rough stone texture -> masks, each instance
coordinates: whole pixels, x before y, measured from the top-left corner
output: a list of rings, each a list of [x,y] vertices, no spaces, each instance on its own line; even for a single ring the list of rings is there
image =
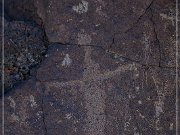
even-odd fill
[[[46,36],[44,32],[41,20],[38,16],[33,1],[21,0],[14,1],[10,0],[6,0],[4,4],[5,11],[4,12],[4,39],[5,45],[4,43],[5,60],[4,58],[5,64],[5,76],[5,92],[7,92],[15,85],[23,80],[25,80],[29,78],[32,74],[34,67],[40,63],[42,59],[47,47],[47,43]],[[0,2],[1,8],[0,15],[2,20],[2,2]],[[2,49],[2,40],[0,40],[0,46]],[[2,31],[2,23],[0,27],[1,33]],[[0,55],[0,59],[2,59],[2,55]],[[2,86],[1,83],[0,86]],[[0,68],[1,70],[1,65]]]
[[[66,1],[49,0],[48,1],[36,0],[35,4],[37,8],[37,12],[44,22],[47,36],[50,42],[59,42],[65,44],[69,43],[72,44],[78,44],[78,36],[85,31],[87,33],[91,36],[91,44],[101,46],[106,49],[110,49],[112,51],[130,59],[134,61],[138,61],[142,64],[146,64],[157,65],[165,67],[175,67],[175,1],[164,0],[162,1],[147,0],[143,1],[133,1],[125,0],[121,1],[99,0],[95,1],[81,0],[83,1],[78,0],[74,1],[70,0]]]
[[[147,65],[154,65],[158,66],[160,61],[159,49],[158,40],[156,39],[156,35],[154,32],[154,28],[153,23],[151,20],[151,14],[149,10],[148,10],[146,14],[140,18],[140,19],[136,25],[131,28],[126,31],[127,32],[115,34],[114,39],[114,43],[110,49],[110,51],[114,51],[113,52],[118,54],[118,55],[126,57],[132,60],[133,61],[139,62],[139,63]]]
[[[15,91],[12,91],[6,95],[5,100],[5,128],[5,134],[10,135],[18,135],[22,134],[33,135],[40,135],[45,134],[45,128],[43,122],[44,121],[43,114],[44,113],[43,110],[41,93],[42,93],[39,88],[38,90],[38,85],[36,85],[36,81],[34,80],[30,80],[23,84],[23,86],[19,86]]]
[[[91,44],[99,45],[107,48],[112,44],[114,35],[116,33],[122,33],[129,29],[144,13],[147,7],[151,4],[151,0],[141,1],[127,1],[129,0],[122,1],[100,0],[94,1],[86,0],[88,1],[82,0],[83,1],[78,0],[74,1],[70,0],[62,1],[52,0],[46,1],[38,0],[35,2],[36,8],[37,6],[39,16],[44,20],[45,24],[46,32],[50,42],[56,42],[76,44],[78,43],[76,39],[77,39],[78,34],[84,30],[91,36],[92,40]]]
[[[34,0],[14,0],[16,1],[12,0],[7,0],[3,1],[6,3],[4,5],[6,16],[7,14],[6,18],[10,20],[28,21],[33,21],[39,24],[42,24],[42,22],[40,18],[38,17],[35,5],[34,4]],[[0,3],[2,3],[1,1]]]
[[[4,29],[5,29],[4,35],[5,35],[4,41],[5,41],[4,47],[5,55],[5,83],[5,89],[7,90],[11,88],[18,82],[27,79],[31,73],[30,74],[30,69],[36,65],[39,64],[42,59],[43,55],[46,51],[46,47],[44,42],[45,38],[45,36],[41,27],[31,22],[27,23],[26,23],[22,21],[15,21],[9,22],[6,20]]]
[[[46,34],[50,43],[47,53],[44,59],[37,69],[35,75],[30,79],[17,86],[10,92],[5,95],[5,133],[8,135],[14,134],[41,135],[110,135],[175,135],[176,125],[176,118],[175,105],[176,99],[175,84],[175,35],[174,15],[175,11],[175,1],[165,0],[152,1],[148,0],[142,1],[138,0],[116,0],[99,0],[95,1],[85,0],[60,0],[36,0],[34,2],[37,13],[43,22]]]
[[[175,78],[175,72],[170,69],[155,67],[148,67],[129,61],[121,61],[98,47],[82,46],[84,47],[72,46],[66,46],[59,44],[55,44],[50,47],[46,58],[38,70],[36,78],[29,81],[25,84],[15,90],[14,92],[7,95],[5,101],[6,105],[5,114],[5,119],[7,127],[5,131],[8,134],[15,131],[15,134],[42,134],[55,135],[60,133],[63,135],[86,135],[107,135],[111,134],[116,135],[121,134],[125,134],[129,135],[134,134],[148,134],[146,135],[157,134],[161,135],[168,134],[175,134]],[[13,127],[9,126],[14,122]],[[66,61],[64,65],[62,61]]]
[[[157,39],[159,40],[160,51],[161,59],[161,65],[164,66],[171,67],[175,67],[176,63],[175,62],[176,58],[175,54],[176,50],[175,46],[176,38],[175,30],[176,26],[175,22],[176,22],[175,18],[176,14],[175,7],[175,2],[173,1],[163,0],[161,1],[155,1],[153,5],[152,6],[153,18],[155,30],[157,35]]]
[[[114,33],[121,33],[126,32],[129,28],[133,27],[134,24],[138,22],[138,21],[146,12],[146,11],[152,3],[154,1],[150,0],[143,0],[145,1],[138,0],[134,1],[124,0],[126,1],[118,0],[114,0],[113,3],[113,13],[114,15],[112,16],[114,27]]]
[[[70,0],[62,1],[55,1],[57,0],[47,1],[38,0],[34,3],[37,7],[39,16],[42,18],[45,24],[45,28],[47,36],[50,42],[56,42],[67,43],[76,44],[78,43],[77,38],[79,34],[83,33],[83,31],[85,31],[91,36],[92,40],[91,44],[101,45],[105,45],[107,46],[112,43],[113,27],[113,23],[111,19],[110,18],[113,14],[112,10],[113,8],[112,1],[109,0],[105,1],[83,1],[76,0],[74,1]]]

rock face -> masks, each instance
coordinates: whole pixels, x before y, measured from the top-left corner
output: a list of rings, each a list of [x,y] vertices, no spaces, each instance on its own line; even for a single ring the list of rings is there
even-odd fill
[[[6,21],[4,28],[5,30],[4,34],[5,36],[4,41],[5,41],[4,45],[5,61],[5,89],[7,90],[11,88],[18,82],[27,79],[30,75],[30,69],[40,63],[43,57],[43,55],[46,51],[46,47],[44,41],[45,39],[43,31],[40,27],[35,24],[31,23],[26,23],[22,21],[14,21],[10,22]]]
[[[86,0],[45,0],[36,0],[34,3],[37,13],[42,20],[49,43],[48,49],[44,59],[36,70],[36,74],[22,84],[17,86],[11,91],[5,95],[5,134],[10,135],[12,134],[17,135],[21,134],[34,135],[115,135],[174,135],[176,130],[176,88],[175,56],[175,28],[174,19],[175,3],[169,0],[157,1],[126,0],[122,1],[98,0],[94,1]],[[41,56],[45,49],[43,43],[39,42],[40,38],[32,33],[38,33],[43,36],[38,27],[28,24],[29,32],[33,34],[32,41],[28,38],[26,46],[32,54],[36,53],[33,57],[39,63],[39,55]],[[26,25],[22,22],[15,21],[6,23],[17,26],[21,31]],[[22,58],[29,58],[28,52],[20,50],[23,54]],[[27,33],[23,31],[19,34],[24,36]],[[18,40],[18,37],[14,36],[12,41]],[[25,64],[31,65],[31,63],[25,61]],[[7,27],[13,31],[14,27]],[[33,48],[35,43],[37,48]]]
[[[172,2],[167,0],[166,0],[161,1],[163,2],[159,1],[154,2],[153,9],[153,17],[155,30],[157,35],[157,39],[159,40],[160,53],[161,61],[161,65],[164,66],[171,67],[175,67],[176,63],[175,60],[175,51],[176,53],[175,44],[176,40],[175,33],[175,29],[176,25],[175,24],[176,20],[175,17],[176,13],[175,8],[175,3]]]
[[[5,71],[4,69],[5,75],[5,92],[6,92],[11,89],[15,85],[23,80],[25,80],[29,78],[32,74],[32,69],[41,62],[42,58],[46,51],[47,46],[46,45],[46,39],[44,31],[42,28],[40,18],[38,18],[33,1],[21,0],[14,1],[10,0],[6,0],[4,5],[5,9],[4,21],[4,49],[5,57],[4,55],[5,67]],[[1,16],[2,19],[2,13],[0,16]],[[2,25],[0,28],[1,28],[2,31]],[[2,45],[2,40],[1,43]]]
[[[71,135],[75,134],[90,135],[107,135],[111,134],[115,135],[122,134],[175,134],[175,91],[174,93],[175,85],[174,80],[175,76],[175,72],[169,69],[156,67],[145,67],[139,64],[127,61],[122,62],[110,55],[100,48],[87,46],[82,47],[74,46],[64,46],[60,44],[55,44],[50,47],[46,58],[37,71],[36,79],[32,79],[12,92],[7,95],[5,101],[6,105],[5,114],[6,118],[5,123],[6,127],[5,130],[7,134],[14,132],[14,128],[18,129],[17,134],[23,133],[30,134],[39,134],[58,135],[59,133]]]
[[[175,2],[167,0],[159,1],[152,1],[148,0],[142,1],[133,1],[125,0],[121,1],[99,0],[94,1],[86,0],[78,0],[74,1],[70,0],[66,1],[49,0],[47,1],[37,0],[35,3],[39,15],[43,20],[45,24],[45,28],[47,36],[50,42],[59,42],[65,44],[78,44],[78,37],[80,33],[87,32],[91,37],[91,44],[101,46],[106,49],[110,49],[110,50],[123,56],[127,57],[132,60],[140,62],[142,64],[160,65],[162,66],[175,67]]]
[[[34,0],[15,0],[17,1],[11,0],[5,0],[4,3],[5,1],[4,5],[6,17],[8,16],[8,19],[13,20],[24,21],[28,21],[32,22],[33,21],[39,24],[43,23],[42,22],[38,15],[37,14],[37,10],[34,4]],[[0,3],[2,3],[1,1]],[[1,11],[2,13],[2,10]]]

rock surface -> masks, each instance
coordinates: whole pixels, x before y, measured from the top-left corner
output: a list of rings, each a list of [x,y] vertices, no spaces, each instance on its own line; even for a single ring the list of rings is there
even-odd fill
[[[109,49],[112,51],[130,59],[134,61],[138,61],[142,64],[146,64],[157,65],[165,67],[175,67],[175,1],[165,0],[159,1],[149,0],[141,1],[117,0],[119,1],[101,0],[94,1],[86,0],[75,0],[77,1],[68,0],[64,1],[50,0],[47,1],[37,0],[35,4],[37,8],[37,12],[44,22],[47,36],[50,42],[57,42],[65,44],[78,44],[78,38],[80,34],[86,33],[91,36],[91,45],[96,45],[101,46],[105,49]]]
[[[15,84],[21,81],[27,79],[30,75],[31,73],[30,69],[40,63],[46,51],[46,46],[44,42],[45,40],[45,36],[42,29],[40,27],[33,23],[26,23],[22,21],[14,21],[10,22],[6,21],[4,28],[5,29],[4,36],[5,34],[4,41],[4,48],[5,54],[4,58],[5,62],[5,90],[11,89]]]
[[[5,127],[6,134],[16,133],[15,134],[39,134],[58,135],[59,133],[71,135],[75,134],[82,135],[88,134],[95,135],[105,135],[114,134],[112,135],[125,134],[175,134],[175,80],[175,72],[170,69],[155,67],[146,67],[142,65],[128,61],[122,62],[110,55],[100,48],[87,46],[80,47],[76,46],[64,46],[60,44],[55,44],[50,47],[46,58],[38,69],[36,78],[30,80],[23,85],[18,87],[14,92],[7,94],[5,100]]]
[[[42,19],[47,37],[50,43],[44,59],[41,63],[37,58],[39,65],[32,77],[14,88],[9,93],[5,94],[5,134],[10,135],[18,135],[22,134],[33,135],[128,135],[175,135],[176,125],[176,84],[175,79],[176,75],[175,68],[175,26],[174,22],[175,8],[175,2],[170,0],[154,1],[147,0],[143,1],[138,0],[116,0],[98,0],[94,1],[86,0],[45,0],[36,0],[33,7],[35,7],[38,16]],[[41,57],[44,50],[44,42],[35,35],[30,42],[27,38],[27,47],[33,48],[30,52]],[[38,26],[27,25],[22,22],[12,21],[10,26],[19,25],[20,30],[27,26],[32,34],[38,32]],[[36,44],[38,48],[34,49],[32,44]],[[13,35],[13,41],[19,38]],[[24,52],[23,59],[29,53]],[[14,27],[8,27],[12,32]],[[39,35],[43,36],[41,30]],[[24,31],[20,34],[25,35]],[[32,64],[30,62],[24,64]],[[11,52],[11,49],[6,50]]]
[[[14,1],[10,0],[6,0],[4,5],[5,9],[4,22],[4,50],[5,56],[4,55],[5,66],[4,64],[5,71],[4,69],[5,77],[5,92],[7,92],[18,83],[22,81],[23,80],[27,80],[32,74],[32,69],[41,62],[44,54],[45,54],[47,47],[47,43],[46,36],[43,29],[41,25],[40,20],[41,20],[37,15],[33,1],[21,0]],[[1,31],[2,29],[2,24],[0,27]],[[0,14],[1,18],[2,18],[2,13]],[[2,45],[2,40],[1,43]]]

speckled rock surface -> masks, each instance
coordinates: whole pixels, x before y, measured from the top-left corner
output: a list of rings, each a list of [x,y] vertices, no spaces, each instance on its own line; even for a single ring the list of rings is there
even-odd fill
[[[30,70],[33,67],[40,63],[46,51],[45,36],[42,29],[37,25],[31,22],[27,23],[26,23],[22,21],[6,21],[4,29],[5,29],[4,36],[5,34],[4,41],[4,49],[5,57],[4,55],[5,67],[5,72],[4,70],[5,76],[5,90],[11,89],[14,85],[23,80],[25,80],[31,75]]]
[[[176,125],[176,89],[175,76],[176,78],[175,65],[175,26],[174,22],[175,8],[175,1],[165,0],[150,1],[130,0],[121,1],[107,0],[98,0],[94,1],[86,0],[45,0],[35,0],[34,4],[37,13],[44,25],[46,35],[49,41],[49,46],[44,59],[39,65],[34,74],[29,80],[25,80],[11,91],[5,95],[5,133],[8,135],[19,135],[23,134],[32,135],[131,135],[175,135]]]
[[[49,0],[47,1],[37,0],[35,3],[39,15],[45,23],[45,28],[47,36],[50,42],[59,42],[65,44],[78,44],[78,40],[79,34],[82,34],[85,30],[91,37],[91,44],[101,46],[106,49],[113,51],[132,60],[137,61],[143,64],[159,65],[165,67],[175,67],[175,1],[164,0],[160,1],[153,1],[148,0],[142,1],[131,1],[127,0],[123,1],[97,0],[98,1],[78,0],[74,1],[70,0],[66,1]]]
[[[45,24],[45,28],[47,36],[50,42],[58,42],[65,43],[78,44],[77,38],[81,33],[86,32],[90,35],[92,39],[91,44],[101,45],[105,45],[107,46],[112,43],[113,27],[113,22],[110,17],[113,15],[113,3],[111,0],[103,1],[87,1],[81,0],[83,1],[77,0],[73,1],[71,0],[61,1],[53,0],[49,1],[37,0],[35,3],[39,15],[43,20]]]
[[[175,44],[176,40],[175,33],[175,20],[176,22],[175,17],[176,13],[175,8],[175,2],[173,2],[166,0],[162,0],[164,1],[155,1],[153,5],[152,6],[152,11],[154,23],[155,31],[156,29],[157,38],[159,41],[160,48],[161,64],[162,66],[171,67],[175,67],[176,63],[175,60],[175,51],[176,53]]]
[[[5,134],[12,135],[14,134],[15,135],[25,134],[30,135],[40,135],[45,133],[44,127],[43,124],[43,109],[42,104],[41,91],[38,91],[38,86],[36,86],[36,81],[34,80],[29,80],[22,86],[21,86],[15,90],[17,91],[12,91],[9,93],[10,95],[5,97],[5,128]]]
[[[21,86],[20,86],[13,92],[6,95],[5,102],[6,103],[5,116],[6,133],[8,134],[12,133],[19,134],[39,134],[58,135],[60,132],[63,135],[83,135],[87,134],[96,135],[107,135],[112,134],[114,135],[125,134],[129,135],[134,134],[145,134],[149,135],[154,134],[158,134],[162,135],[167,134],[175,134],[175,80],[175,74],[174,70],[156,67],[148,67],[129,61],[121,61],[98,47],[94,47],[86,46],[82,47],[74,46],[66,46],[59,44],[55,44],[50,47],[46,58],[37,71],[36,79],[31,79]]]

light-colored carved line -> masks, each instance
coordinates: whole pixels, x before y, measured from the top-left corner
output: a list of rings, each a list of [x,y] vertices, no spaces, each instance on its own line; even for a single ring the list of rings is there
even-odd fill
[[[77,83],[81,83],[86,81],[95,80],[95,81],[108,79],[112,77],[120,74],[124,72],[130,70],[128,71],[132,70],[132,64],[130,64],[123,66],[119,67],[115,70],[113,71],[109,71],[103,74],[101,74],[94,76],[88,77],[84,79],[78,80],[74,80],[66,82],[61,82],[55,81],[45,82],[45,85],[49,87],[53,86],[54,87],[58,87],[56,88],[67,86],[73,86],[77,84]]]

